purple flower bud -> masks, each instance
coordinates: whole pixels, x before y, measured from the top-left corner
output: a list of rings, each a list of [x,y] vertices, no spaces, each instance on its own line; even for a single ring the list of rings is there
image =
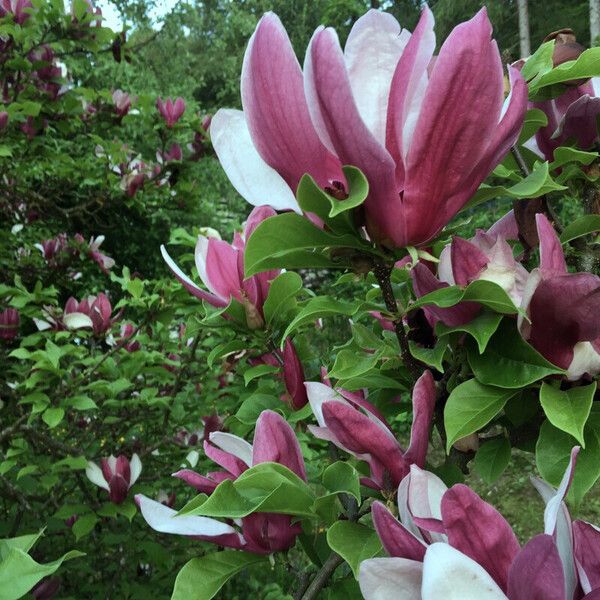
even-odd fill
[[[13,308],[8,308],[1,312],[0,313],[0,339],[12,340],[19,334],[20,317],[18,310]]]

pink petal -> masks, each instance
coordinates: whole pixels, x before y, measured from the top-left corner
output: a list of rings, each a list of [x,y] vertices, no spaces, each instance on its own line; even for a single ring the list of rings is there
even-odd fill
[[[451,256],[452,268],[454,279],[457,285],[466,286],[473,280],[477,279],[483,269],[487,266],[489,259],[487,255],[480,250],[478,246],[470,242],[459,237],[453,237],[451,244]]]
[[[395,165],[390,155],[369,130],[361,118],[354,99],[343,56],[335,30],[320,28],[315,32],[308,47],[305,62],[305,90],[312,119],[322,140],[331,151],[336,153],[342,163],[355,166],[361,169],[369,182],[369,194],[365,203],[369,230],[372,236],[378,239],[389,237],[390,232],[396,232],[401,218],[401,207],[394,177]]]
[[[291,398],[293,409],[298,410],[307,404],[308,400],[306,389],[304,385],[304,371],[294,346],[290,338],[286,338],[283,355],[283,370],[285,385],[288,392]]]
[[[414,387],[412,395],[413,413],[413,420],[411,430],[411,437],[410,444],[405,454],[406,461],[410,464],[415,464],[420,467],[424,467],[429,443],[429,437],[436,400],[436,391],[435,382],[430,371],[425,371],[417,381]]]
[[[233,475],[237,477],[243,472],[248,469],[249,465],[238,457],[213,445],[206,441],[205,440],[204,445],[205,454],[213,461],[225,469]]]
[[[448,490],[442,499],[441,508],[443,522],[448,538],[448,543],[474,560],[486,570],[504,591],[508,588],[508,573],[512,562],[520,549],[518,541],[511,527],[495,508],[482,500],[478,495],[465,485],[457,484]]]
[[[564,274],[568,272],[561,243],[555,230],[545,215],[541,213],[535,214],[537,230],[540,244],[540,269],[544,276],[555,274]]]
[[[518,240],[519,235],[517,222],[512,209],[497,221],[488,229],[487,233],[491,235],[500,237],[506,240]]]
[[[422,561],[425,555],[426,545],[403,526],[381,502],[377,501],[372,504],[372,513],[373,523],[385,550],[390,556],[409,559],[418,561]]]
[[[385,144],[386,118],[391,81],[398,62],[407,43],[411,36],[406,30],[402,30],[398,22],[391,14],[372,9],[356,21],[348,36],[344,51],[344,55],[350,83],[357,108],[366,126],[381,144]]]
[[[435,49],[434,16],[426,5],[423,10],[419,21],[396,67],[390,90],[386,132],[386,146],[396,162],[396,176],[399,187],[404,184],[404,163],[411,144],[413,135],[428,81],[427,69]]]
[[[338,401],[329,401],[322,405],[323,417],[327,427],[345,448],[354,453],[364,456],[371,468],[371,477],[382,486],[395,488],[408,472],[409,466],[403,456],[402,451],[397,441],[388,429],[377,424],[369,418],[354,408]]]
[[[583,591],[587,593],[595,589],[600,589],[600,530],[596,527],[584,521],[578,520],[573,523],[574,545],[574,554],[581,584]]]
[[[448,489],[439,477],[412,464],[410,468],[410,477],[408,485],[408,498],[407,503],[410,515],[417,526],[430,532],[439,533],[444,533],[444,528],[442,518],[441,506],[442,500]]]
[[[365,600],[414,600],[420,597],[423,566],[420,562],[399,558],[374,558],[360,562],[359,579],[360,592]]]
[[[450,220],[470,197],[469,188],[480,183],[483,177],[474,183],[471,175],[481,154],[485,151],[497,129],[503,101],[503,75],[499,52],[495,42],[491,40],[491,25],[484,8],[474,18],[455,27],[444,43],[436,60],[422,105],[405,166],[404,209],[406,214],[408,243],[414,245],[426,243]]]
[[[317,135],[311,121],[304,93],[302,72],[286,32],[277,16],[268,12],[262,18],[249,42],[244,58],[241,83],[242,103],[253,142],[262,158],[283,177],[291,189],[295,191],[303,174],[310,173],[321,187],[327,187],[332,179],[344,181],[340,163],[323,145]]]
[[[277,413],[266,409],[260,415],[257,421],[253,444],[253,466],[263,462],[277,462],[289,468],[301,478],[306,481],[306,475],[304,461],[298,440],[291,427],[283,417]]]
[[[511,600],[566,600],[564,589],[564,578],[561,560],[553,538],[545,534],[540,534],[531,539],[523,548],[516,557],[510,569],[508,587],[508,594]]]

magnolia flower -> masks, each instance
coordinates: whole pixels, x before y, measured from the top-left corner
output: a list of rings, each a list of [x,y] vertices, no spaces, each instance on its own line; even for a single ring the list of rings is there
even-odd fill
[[[181,161],[183,157],[181,146],[177,143],[173,143],[168,151],[164,153],[158,150],[156,154],[157,161],[161,164],[173,161]]]
[[[426,371],[415,384],[412,395],[413,409],[413,419],[410,444],[407,450],[403,450],[382,414],[360,394],[348,392],[339,388],[335,390],[327,385],[316,382],[306,382],[306,386],[309,402],[318,423],[317,427],[309,425],[309,430],[317,437],[331,442],[341,449],[368,463],[371,477],[362,479],[363,484],[373,488],[390,491],[396,488],[409,471],[411,464],[424,465],[427,451],[430,430],[436,398],[435,382],[430,372]]]
[[[156,105],[168,128],[172,128],[181,117],[185,111],[185,102],[180,96],[174,102],[170,97],[165,102],[159,97],[157,100]]]
[[[10,340],[16,338],[19,332],[20,319],[19,310],[12,308],[8,308],[0,312],[0,339]]]
[[[103,234],[95,238],[92,236],[89,242],[89,255],[100,267],[105,274],[108,274],[109,270],[115,265],[115,261],[110,257],[100,251],[100,247],[106,238]]]
[[[0,18],[2,18],[9,14],[13,15],[14,22],[21,25],[31,16],[29,9],[34,8],[30,0],[0,0]]]
[[[232,298],[241,303],[246,311],[247,326],[251,329],[261,328],[264,324],[263,305],[267,297],[270,283],[280,272],[276,270],[264,272],[244,279],[244,253],[246,241],[257,226],[264,220],[276,214],[271,208],[264,206],[255,208],[248,217],[242,234],[236,232],[232,244],[216,238],[199,235],[195,251],[195,263],[200,278],[209,291],[208,292],[197,286],[177,265],[168,254],[164,246],[161,246],[161,252],[167,264],[176,277],[191,294],[215,307],[221,308],[227,306]]]
[[[9,116],[8,112],[4,111],[0,111],[0,131],[4,130],[7,126],[8,126]]]
[[[226,479],[234,480],[249,468],[263,462],[277,462],[287,467],[306,482],[306,475],[304,462],[298,441],[289,424],[277,413],[270,411],[263,411],[257,420],[254,438],[252,445],[237,436],[222,432],[210,433],[210,441],[204,444],[206,455],[227,470],[211,473],[204,477],[186,468],[173,474],[203,493],[211,494],[220,482]],[[144,518],[151,527],[159,532],[179,534],[213,542],[222,546],[241,549],[258,554],[269,554],[273,552],[286,550],[294,544],[296,537],[301,531],[301,525],[292,523],[292,518],[288,515],[268,513],[254,513],[242,518],[238,525],[241,530],[211,518],[184,515],[178,516],[176,511],[142,495],[137,495],[136,500]]]
[[[121,346],[128,352],[135,352],[140,350],[141,346],[140,342],[136,340],[131,340],[135,333],[136,329],[134,325],[130,323],[125,323],[121,325],[120,332],[119,336],[115,340],[116,343],[124,344]]]
[[[547,600],[573,600],[577,581],[573,558],[573,548],[570,517],[563,501],[570,485],[579,448],[572,450],[570,463],[557,491],[539,479],[533,482],[547,504],[544,516],[545,531],[531,540],[522,548],[508,523],[497,511],[466,486],[459,483],[448,489],[439,478],[413,465],[409,476],[402,481],[398,489],[399,522],[381,502],[374,502],[372,509],[373,522],[384,547],[391,558],[375,558],[360,563],[359,584],[365,600],[383,600],[401,598],[431,600],[529,600],[536,598]]]
[[[116,458],[112,455],[107,459],[101,459],[101,467],[90,461],[86,469],[86,474],[89,480],[96,485],[106,490],[109,494],[110,501],[116,504],[122,504],[127,497],[128,491],[134,484],[141,474],[142,468],[142,464],[137,454],[134,453],[130,462],[125,456],[120,455]]]
[[[61,233],[55,238],[42,241],[41,243],[35,244],[35,247],[40,250],[44,258],[48,262],[53,261],[57,256],[61,252],[67,247],[67,236],[65,233]]]
[[[303,74],[287,35],[277,16],[269,12],[261,19],[247,47],[242,70],[241,88],[243,111],[219,110],[211,122],[211,138],[216,152],[235,189],[255,206],[267,202],[276,209],[299,210],[294,195],[301,177],[308,172],[320,187],[342,200],[349,191],[340,165],[359,166],[369,182],[369,194],[364,204],[366,227],[371,238],[388,246],[422,245],[434,238],[468,200],[517,139],[526,110],[527,88],[518,70],[510,68],[512,91],[504,105],[502,61],[484,8],[471,20],[456,27],[442,46],[435,61],[431,60],[436,45],[432,12],[426,7],[413,34],[408,34],[391,15],[371,9],[354,24],[343,52],[334,29],[318,27],[306,52]]]
[[[567,83],[562,93],[556,98],[533,103],[531,107],[541,109],[547,115],[548,123],[537,131],[535,137],[537,148],[547,161],[552,161],[555,149],[574,141],[577,147],[585,150],[591,148],[599,139],[598,135],[597,118],[600,112],[600,78],[595,77],[590,80],[579,80]],[[555,67],[568,61],[576,60],[585,48],[577,43],[573,31],[566,29],[551,34],[544,41],[554,39],[553,63]]]
[[[517,238],[516,223],[512,212],[491,227],[487,232],[479,230],[471,240],[465,240],[456,236],[441,252],[436,277],[429,268],[422,263],[418,263],[411,271],[413,286],[417,298],[436,290],[455,285],[466,286],[476,280],[486,280],[497,284],[508,294],[517,307],[521,304],[528,273],[524,267],[514,258],[512,249],[506,240]],[[475,318],[482,308],[479,304],[471,302],[462,302],[450,308],[441,308],[434,306],[428,306],[423,310],[432,325],[440,321],[451,327],[465,324]]]
[[[115,111],[119,118],[123,117],[129,112],[131,105],[131,99],[128,93],[124,92],[118,89],[113,92],[112,97],[113,102],[115,107]]]
[[[520,313],[518,321],[520,331],[524,338],[546,358],[559,367],[566,370],[568,380],[576,380],[586,373],[593,376],[600,372],[600,277],[589,273],[568,273],[561,243],[553,227],[543,214],[536,214],[536,221],[540,247],[540,266],[532,271],[527,280],[521,307],[522,311],[527,314],[527,320]]]

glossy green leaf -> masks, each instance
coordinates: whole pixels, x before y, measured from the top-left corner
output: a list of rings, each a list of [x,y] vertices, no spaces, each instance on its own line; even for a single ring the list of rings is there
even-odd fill
[[[51,429],[57,426],[61,422],[63,418],[65,413],[64,409],[60,408],[47,408],[42,415],[42,419]]]
[[[448,348],[448,339],[444,336],[439,336],[433,348],[422,347],[413,341],[409,339],[409,347],[411,355],[418,360],[429,366],[433,367],[440,372],[444,372],[443,359]]]
[[[477,379],[483,384],[514,389],[525,387],[549,375],[563,373],[563,371],[548,361],[526,342],[522,338],[517,329],[515,321],[506,319],[500,325],[490,341],[484,353],[480,354],[475,344],[468,344],[468,361]]]
[[[564,244],[574,239],[593,233],[600,233],[600,215],[593,214],[589,214],[576,219],[565,227],[560,236],[560,240]]]
[[[485,483],[489,485],[493,484],[502,474],[510,462],[511,454],[511,446],[508,438],[502,438],[490,440],[482,444],[475,456],[473,465],[475,470]]]
[[[360,488],[359,475],[355,468],[347,462],[338,461],[326,467],[322,478],[323,484],[328,491],[335,493],[340,493],[342,492],[353,495],[359,503],[361,499]]]
[[[347,521],[338,521],[331,526],[327,532],[327,541],[331,549],[339,554],[348,564],[351,568],[355,577],[358,578],[358,570],[361,562],[375,556],[381,552],[382,548],[381,542],[375,530],[358,523]]]
[[[220,552],[214,552],[199,558],[195,558],[186,563],[177,575],[171,600],[209,600],[214,597],[228,580],[245,568],[262,563],[267,564],[267,559],[263,556],[232,550],[227,550]]]
[[[270,284],[268,295],[263,308],[266,321],[269,324],[275,320],[281,320],[296,304],[295,298],[302,289],[303,285],[302,279],[296,272],[284,272],[277,276]]]
[[[370,353],[366,353],[351,349],[341,349],[338,353],[332,369],[330,371],[330,376],[336,379],[347,379],[363,375],[372,369],[378,361],[377,355]]]
[[[584,427],[590,413],[596,388],[596,382],[586,386],[574,387],[565,391],[544,382],[540,390],[540,403],[550,423],[559,429],[571,435],[585,448]]]
[[[440,322],[436,326],[436,334],[439,336],[445,336],[456,331],[468,333],[476,340],[480,354],[483,353],[490,339],[497,329],[503,316],[500,314],[488,311],[484,311],[470,322],[456,327],[449,327]]]
[[[444,420],[447,439],[447,453],[457,440],[478,431],[488,424],[492,419],[500,413],[506,403],[516,392],[511,390],[483,385],[474,378],[461,384],[452,390],[444,408]]]

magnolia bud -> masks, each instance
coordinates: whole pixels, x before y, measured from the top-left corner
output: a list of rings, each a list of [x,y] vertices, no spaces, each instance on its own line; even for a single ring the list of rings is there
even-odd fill
[[[554,40],[554,47],[552,59],[554,68],[566,62],[575,60],[587,49],[577,42],[575,34],[571,28],[565,28],[551,33],[544,38],[544,42]],[[587,81],[587,78],[565,82],[566,85],[573,86],[577,86],[581,85]]]

